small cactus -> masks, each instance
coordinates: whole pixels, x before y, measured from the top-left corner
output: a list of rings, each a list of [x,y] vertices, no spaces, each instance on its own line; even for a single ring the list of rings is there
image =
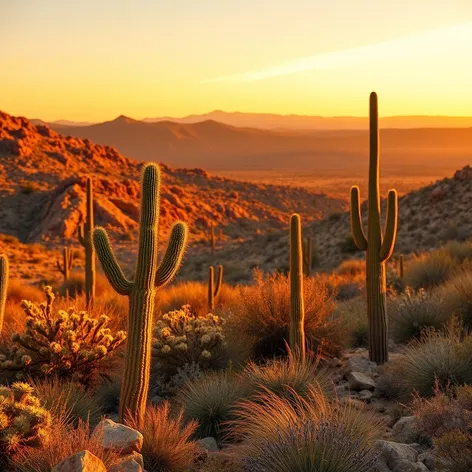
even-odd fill
[[[92,237],[94,229],[93,193],[93,189],[92,178],[87,178],[87,187],[86,216],[85,223],[78,227],[78,238],[80,243],[85,249],[85,290],[87,307],[92,305],[95,297],[95,281],[96,277],[95,262],[95,252]]]
[[[313,251],[312,244],[312,233],[310,230],[310,233],[307,238],[306,241],[304,248],[303,255],[303,260],[305,268],[305,273],[307,276],[311,276],[312,270]]]
[[[8,257],[2,254],[0,257],[0,334],[3,327],[4,316],[8,286],[9,272]]]
[[[290,327],[289,344],[292,351],[299,359],[304,360],[306,347],[304,323],[305,321],[303,283],[303,263],[302,246],[301,223],[300,215],[292,214],[290,222],[290,231],[289,235],[290,239]]]
[[[41,406],[39,399],[35,396],[33,387],[26,383],[16,382],[9,387],[0,385],[0,466],[3,459],[16,451],[23,446],[38,447],[44,445],[49,441],[51,432],[51,414]]]
[[[394,249],[397,233],[398,209],[398,199],[396,190],[390,190],[388,194],[388,202],[385,232],[383,236],[380,220],[379,160],[379,139],[377,95],[373,91],[370,96],[370,147],[368,195],[369,204],[368,209],[368,234],[367,239],[362,225],[359,187],[355,186],[351,187],[351,227],[354,242],[359,249],[367,252],[366,261],[367,296],[369,335],[369,357],[371,361],[382,364],[388,361],[388,346],[386,300],[386,278],[385,263],[391,256]]]
[[[158,265],[158,232],[160,189],[160,170],[157,164],[146,164],[143,169],[141,184],[141,207],[139,244],[136,271],[134,281],[127,280],[111,248],[107,232],[102,228],[95,229],[93,236],[94,244],[105,274],[113,288],[120,294],[129,296],[128,339],[119,411],[120,422],[135,424],[140,428],[143,424],[149,387],[151,356],[152,324],[155,296],[158,289],[172,280],[180,266],[187,240],[187,226],[180,221],[173,226],[168,247],[160,265]]]
[[[212,266],[209,267],[208,284],[208,311],[211,312],[215,309],[215,301],[219,294],[221,289],[223,277],[223,266],[219,264],[218,269],[218,273],[216,285],[214,279],[214,267]]]
[[[64,286],[66,285],[69,279],[70,274],[70,270],[72,269],[74,258],[73,252],[67,247],[64,247],[63,252],[63,259],[62,266],[59,260],[56,261],[56,266],[58,270],[63,276],[64,282]],[[69,296],[68,289],[66,287],[66,297],[68,300]]]

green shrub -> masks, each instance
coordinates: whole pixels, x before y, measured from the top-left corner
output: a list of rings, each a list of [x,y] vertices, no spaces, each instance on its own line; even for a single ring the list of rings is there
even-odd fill
[[[288,278],[280,273],[274,273],[266,275],[261,270],[256,270],[254,285],[241,287],[240,303],[232,317],[228,321],[229,328],[233,332],[253,341],[253,353],[256,360],[287,355],[287,344],[290,321],[290,294]],[[308,346],[314,352],[324,356],[331,356],[339,354],[344,344],[345,333],[338,321],[333,319],[333,313],[335,305],[334,296],[330,294],[326,282],[317,278],[304,277],[305,311],[305,334]]]
[[[198,422],[198,427],[195,434],[201,438],[210,436],[222,441],[225,435],[225,428],[224,423],[233,418],[236,410],[236,403],[251,394],[252,386],[246,384],[238,377],[226,372],[216,372],[207,375],[201,379],[187,383],[185,387],[180,391],[176,401],[183,407],[183,412],[184,418],[188,421],[194,420]]]
[[[255,472],[319,471],[328,472],[363,472],[371,470],[376,461],[372,446],[380,431],[379,426],[372,413],[354,409],[349,403],[343,406],[338,403],[330,404],[321,392],[313,389],[309,399],[298,398],[295,403],[268,392],[259,396],[255,401],[246,401],[239,405],[238,418],[232,422],[232,436],[240,444],[234,448],[245,470]]]
[[[436,250],[411,260],[405,270],[405,280],[406,284],[416,290],[423,288],[428,289],[443,284],[451,275],[457,264],[448,253],[442,250]]]
[[[26,314],[26,326],[24,334],[16,333],[12,335],[13,347],[8,356],[2,355],[0,359],[0,368],[16,372],[18,377],[27,375],[38,376],[44,376],[55,375],[62,378],[70,378],[88,385],[96,372],[100,361],[119,347],[127,337],[123,331],[118,332],[113,336],[110,329],[106,327],[109,320],[107,316],[102,316],[97,320],[90,318],[86,312],[75,313],[72,308],[68,311],[60,310],[54,314],[53,308],[54,296],[50,286],[45,286],[47,301],[38,305],[28,301],[24,300],[22,306]]]
[[[213,314],[208,314],[198,317],[192,314],[189,306],[185,305],[181,309],[165,314],[156,324],[153,331],[153,338],[152,353],[153,357],[152,366],[154,371],[168,380],[178,372],[178,368],[182,368],[186,364],[197,363],[202,370],[217,370],[225,367],[229,361],[225,338],[223,334],[223,319]]]
[[[171,418],[169,412],[169,402],[165,402],[158,407],[152,406],[147,409],[145,415],[144,425],[141,429],[143,436],[143,444],[142,453],[146,470],[153,472],[183,472],[189,470],[193,463],[197,450],[196,443],[190,440],[198,425],[193,420],[185,425],[182,412],[178,413],[175,418]]]
[[[439,290],[441,295],[444,299],[444,309],[447,313],[455,315],[461,320],[463,325],[466,330],[472,330],[472,272],[468,271],[459,274],[449,281]]]
[[[388,310],[390,326],[390,332],[392,339],[396,342],[406,343],[413,338],[419,338],[422,330],[429,327],[437,329],[441,329],[450,317],[449,312],[445,311],[441,300],[438,296],[426,292],[422,288],[415,294],[411,289],[407,288],[404,294],[389,300]]]

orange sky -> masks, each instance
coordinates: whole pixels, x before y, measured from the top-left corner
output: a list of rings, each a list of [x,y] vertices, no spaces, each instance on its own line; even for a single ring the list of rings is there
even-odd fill
[[[365,115],[367,96],[372,89],[379,93],[382,115],[426,114],[472,116],[472,0],[396,0],[335,0],[320,2],[309,0],[237,0],[173,0],[170,5],[160,0],[113,0],[70,2],[58,0],[18,0],[0,5],[1,28],[0,37],[0,109],[9,113],[48,120],[62,119],[100,121],[123,114],[136,118],[163,116],[181,116],[213,110],[332,115]]]

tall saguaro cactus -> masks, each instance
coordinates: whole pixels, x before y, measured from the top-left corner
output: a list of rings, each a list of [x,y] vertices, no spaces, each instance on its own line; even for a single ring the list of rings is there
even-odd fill
[[[367,296],[369,332],[369,356],[371,361],[382,364],[388,361],[388,341],[386,303],[386,277],[385,262],[392,256],[397,234],[398,208],[398,199],[396,190],[389,190],[385,232],[383,236],[380,219],[379,161],[378,101],[376,93],[372,92],[370,96],[370,147],[368,197],[368,233],[366,238],[362,224],[360,204],[360,195],[358,186],[351,187],[351,226],[354,241],[358,248],[367,252],[366,260]]]
[[[302,245],[301,220],[299,214],[292,214],[290,222],[290,316],[290,325],[289,344],[292,351],[297,355],[299,359],[304,359],[306,350],[305,339],[304,320],[305,316],[304,309],[303,276],[303,262]]]
[[[3,327],[4,315],[8,285],[9,271],[8,257],[3,254],[0,257],[0,334]]]
[[[92,178],[87,178],[87,189],[86,216],[85,223],[78,227],[78,237],[79,241],[85,249],[85,284],[86,302],[88,306],[92,305],[95,297],[95,251],[92,239],[92,235],[94,231],[93,193]]]
[[[157,164],[147,164],[143,170],[141,184],[141,204],[139,245],[134,282],[126,278],[113,253],[106,231],[102,227],[94,230],[93,239],[96,250],[106,276],[116,292],[129,297],[128,336],[124,375],[121,392],[119,414],[121,422],[134,422],[141,427],[143,423],[149,386],[152,331],[152,318],[157,290],[172,280],[180,266],[187,239],[187,226],[180,221],[173,226],[168,247],[160,265],[158,263],[158,233],[160,194],[160,170]]]
[[[214,279],[214,267],[212,266],[209,267],[208,284],[208,309],[210,313],[215,307],[215,301],[219,294],[222,285],[223,275],[223,266],[219,264],[218,268],[218,272],[216,286]]]
[[[312,236],[311,231],[310,233],[307,237],[303,253],[303,260],[305,267],[305,273],[307,276],[311,276],[312,268],[312,261],[313,257],[312,246]]]

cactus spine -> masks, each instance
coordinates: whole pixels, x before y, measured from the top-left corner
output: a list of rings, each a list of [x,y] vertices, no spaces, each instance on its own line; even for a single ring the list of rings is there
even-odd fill
[[[310,230],[310,233],[307,238],[303,253],[303,260],[305,268],[305,273],[307,276],[311,276],[312,270],[312,255],[313,257],[312,248],[312,234]]]
[[[354,242],[360,250],[367,250],[366,261],[367,295],[369,334],[369,356],[371,361],[382,364],[388,361],[388,347],[386,301],[386,281],[385,262],[390,258],[394,248],[397,232],[398,210],[398,199],[396,190],[389,190],[385,233],[383,237],[380,220],[379,160],[378,106],[376,93],[372,92],[370,96],[370,111],[369,115],[370,125],[370,145],[368,205],[368,235],[366,239],[362,224],[360,204],[360,195],[358,186],[351,187],[351,225]]]
[[[158,265],[158,232],[160,193],[160,173],[159,166],[155,164],[147,164],[143,169],[141,184],[141,203],[139,245],[134,282],[127,279],[117,261],[110,245],[106,231],[102,228],[95,229],[93,236],[94,244],[105,274],[113,288],[120,294],[129,296],[128,337],[125,367],[120,400],[119,416],[121,422],[134,422],[141,427],[143,423],[149,386],[152,331],[152,321],[155,297],[158,289],[172,280],[180,266],[187,239],[187,226],[180,222],[174,224],[167,249],[160,265]]]
[[[85,249],[85,289],[87,306],[92,306],[95,296],[95,251],[92,239],[92,235],[94,231],[93,193],[92,178],[87,178],[87,186],[86,217],[85,224],[80,225],[78,228],[78,237],[79,241]]]
[[[305,357],[305,352],[306,348],[305,344],[304,315],[303,272],[302,237],[301,232],[301,220],[299,214],[292,214],[290,222],[290,322],[289,344],[292,351],[299,358],[303,360]]]
[[[215,307],[215,301],[219,294],[222,285],[223,275],[223,266],[219,264],[218,268],[218,272],[217,281],[215,287],[214,276],[214,267],[212,266],[209,267],[208,284],[208,308],[209,312],[213,311]]]
[[[6,301],[8,285],[9,274],[9,270],[8,257],[3,254],[0,257],[0,334],[3,327],[4,316]]]

